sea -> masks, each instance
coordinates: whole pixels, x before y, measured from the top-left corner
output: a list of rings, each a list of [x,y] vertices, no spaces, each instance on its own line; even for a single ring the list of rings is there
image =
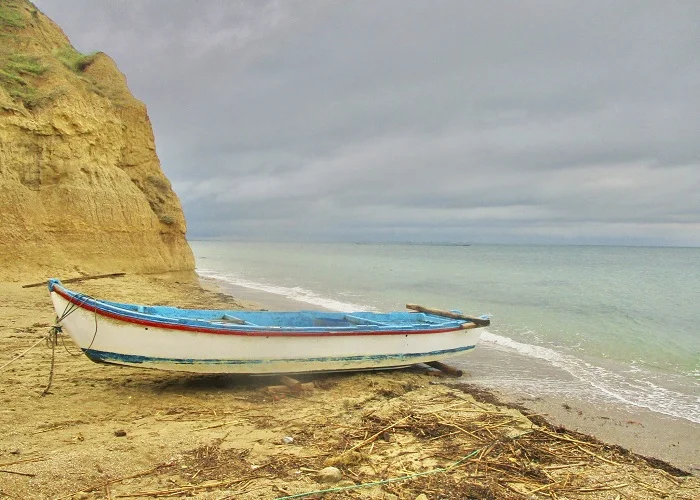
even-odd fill
[[[535,398],[545,396],[566,401],[570,398],[640,409],[700,424],[700,248],[604,246],[558,246],[427,244],[321,243],[284,243],[221,241],[191,241],[199,275],[236,288],[302,302],[311,309],[320,307],[340,311],[381,311],[404,310],[407,303],[491,317],[491,326],[484,329],[477,350],[449,361],[467,371],[466,378],[489,388]]]

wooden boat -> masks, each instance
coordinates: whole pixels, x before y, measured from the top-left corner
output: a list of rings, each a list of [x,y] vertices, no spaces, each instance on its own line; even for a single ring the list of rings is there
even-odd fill
[[[194,310],[162,306],[147,306],[99,300],[65,288],[58,279],[50,279],[48,285],[59,324],[92,361],[166,370],[203,373],[237,373],[262,374],[377,369],[437,361],[469,351],[475,347],[480,335],[478,328],[490,324],[486,317],[474,318],[453,312],[438,311],[408,304],[415,312],[374,313],[367,312],[347,313],[311,311],[281,312]]]

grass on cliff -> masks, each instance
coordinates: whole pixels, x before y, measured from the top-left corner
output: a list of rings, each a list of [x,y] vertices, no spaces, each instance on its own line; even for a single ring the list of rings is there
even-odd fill
[[[24,19],[16,4],[9,2],[5,0],[1,0],[0,7],[0,28],[21,28],[25,26]]]
[[[46,104],[65,93],[66,88],[46,85],[51,80],[42,78],[43,74],[49,70],[54,71],[58,69],[56,61],[61,63],[79,78],[88,82],[90,89],[97,93],[96,83],[82,74],[94,61],[97,53],[83,54],[68,44],[52,52],[50,48],[43,53],[29,54],[20,53],[28,40],[35,36],[35,30],[40,28],[39,12],[33,4],[25,0],[0,0],[0,87],[6,91],[11,101],[3,98],[1,108],[11,110],[21,109],[22,104],[28,111]]]
[[[43,74],[48,68],[39,57],[22,54],[13,54],[1,59],[0,60],[0,83],[6,90],[12,99],[20,101],[29,109],[39,106],[49,95],[40,92],[33,82],[33,79]]]
[[[89,54],[83,54],[68,45],[58,50],[54,53],[55,57],[69,69],[76,73],[82,73],[92,64],[97,54],[96,52]]]
[[[24,54],[11,54],[3,53],[0,49],[0,84],[15,102],[20,102],[28,109],[34,109],[52,100],[63,93],[63,88],[55,88],[49,91],[42,91],[37,84],[37,78],[44,74],[50,67],[43,62],[41,57]],[[82,54],[70,46],[66,46],[53,53],[54,57],[73,72],[78,74],[84,72],[94,60],[96,53],[86,55]],[[94,82],[88,82],[94,87]]]
[[[22,54],[9,55],[7,62],[5,64],[3,69],[22,75],[32,75],[37,76],[42,74],[49,68],[44,64],[43,64],[39,57]]]

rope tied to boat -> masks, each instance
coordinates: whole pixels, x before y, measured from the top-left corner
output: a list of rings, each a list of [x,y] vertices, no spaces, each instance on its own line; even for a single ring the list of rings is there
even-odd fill
[[[55,359],[55,348],[57,344],[58,340],[58,336],[62,331],[61,325],[56,324],[51,327],[47,336],[46,337],[46,345],[52,349],[51,357],[51,364],[48,383],[41,395],[43,397],[47,395],[52,385],[54,375]]]
[[[72,356],[80,356],[82,353],[74,353],[70,351],[65,343],[65,336],[62,329],[61,322],[67,317],[80,308],[80,305],[86,303],[88,299],[95,300],[91,297],[84,294],[76,294],[76,298],[80,301],[77,303],[69,302],[64,309],[61,315],[56,317],[54,325],[50,327],[48,333],[40,338],[25,350],[18,354],[0,367],[0,372],[24,356],[41,343],[45,342],[47,346],[52,349],[50,370],[48,383],[41,395],[42,397],[48,394],[53,382],[55,367],[55,349],[58,343],[59,337],[65,350]],[[95,307],[95,331],[91,342],[88,349],[93,345],[97,334],[97,311]]]
[[[48,383],[41,395],[43,397],[48,395],[53,382],[55,367],[55,349],[58,343],[59,335],[64,349],[72,356],[79,356],[81,353],[75,354],[70,352],[65,344],[63,332],[61,324],[63,320],[74,312],[79,309],[80,304],[84,303],[88,299],[93,298],[83,294],[76,294],[80,302],[77,304],[69,301],[61,315],[56,317],[55,324],[50,328],[46,338],[47,347],[50,347],[52,351],[49,378]],[[91,347],[95,340],[97,332],[97,314],[95,309],[95,331],[91,342],[87,349]]]

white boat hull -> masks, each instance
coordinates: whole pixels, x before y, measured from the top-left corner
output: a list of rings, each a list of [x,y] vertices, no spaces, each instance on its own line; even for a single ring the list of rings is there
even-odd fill
[[[480,335],[480,329],[456,329],[432,333],[378,334],[374,332],[350,335],[337,335],[332,333],[321,335],[278,335],[273,332],[253,335],[192,331],[131,321],[128,317],[116,318],[114,314],[105,314],[97,308],[80,307],[55,289],[50,292],[55,309],[60,318],[69,309],[75,309],[60,321],[61,326],[92,361],[155,369],[199,373],[232,373],[265,374],[378,369],[442,360],[469,351],[475,347]]]

